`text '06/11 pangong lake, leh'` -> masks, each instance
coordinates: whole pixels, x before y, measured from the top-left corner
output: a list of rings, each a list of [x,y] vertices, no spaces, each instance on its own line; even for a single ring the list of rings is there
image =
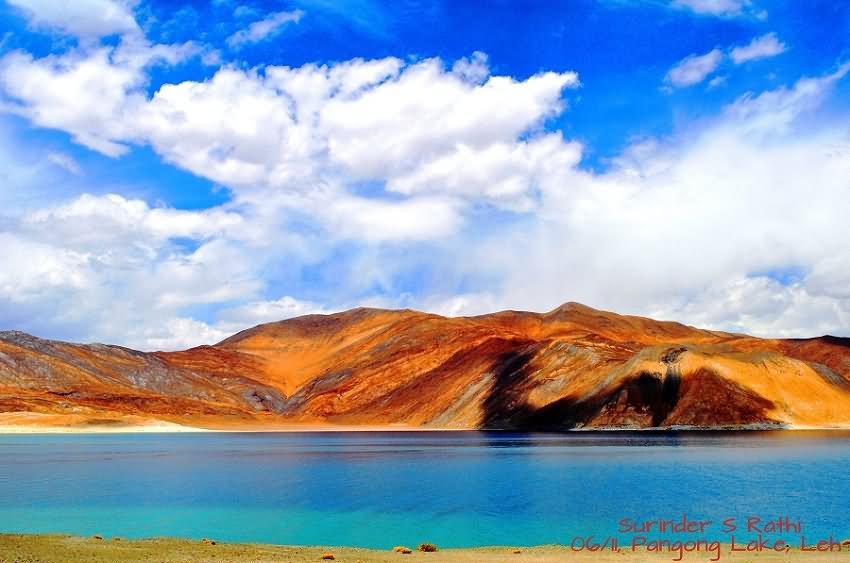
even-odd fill
[[[386,0],[0,0],[0,563],[309,562],[551,563],[760,562],[837,563],[850,558],[850,151],[850,3],[779,0],[576,0],[569,2]]]

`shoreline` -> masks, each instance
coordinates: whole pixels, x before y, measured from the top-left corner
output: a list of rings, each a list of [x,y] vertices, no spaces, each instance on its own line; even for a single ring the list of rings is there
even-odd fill
[[[432,433],[490,432],[495,433],[582,435],[625,433],[671,435],[686,433],[690,434],[735,433],[745,434],[758,433],[850,432],[850,427],[821,427],[756,429],[728,428],[661,429],[612,428],[575,430],[524,430],[469,428],[455,429],[422,427],[348,426],[330,426],[326,427],[302,426],[259,428],[213,429],[172,424],[115,427],[103,426],[82,427],[64,426],[46,427],[24,426],[0,426],[0,436],[53,435],[111,435],[134,434],[240,434],[337,433],[341,434],[350,433],[386,432]]]
[[[197,421],[202,425],[194,425],[189,421],[170,421],[129,416],[125,418],[94,418],[75,415],[56,415],[37,413],[9,412],[0,414],[0,435],[53,434],[105,434],[208,433],[264,433],[363,432],[505,432],[532,433],[573,434],[616,433],[654,433],[658,434],[732,432],[748,433],[755,432],[812,431],[820,432],[841,431],[850,431],[850,425],[821,426],[797,425],[757,424],[741,426],[685,426],[640,428],[626,427],[575,428],[563,430],[520,430],[497,428],[469,428],[414,426],[403,424],[341,424],[314,422],[283,424],[256,422],[228,424],[221,420]]]
[[[441,549],[431,553],[419,552],[416,545],[409,545],[410,553],[400,553],[390,549],[372,549],[347,547],[222,543],[213,539],[196,540],[169,538],[158,538],[131,540],[98,536],[86,537],[52,534],[10,534],[0,532],[0,563],[16,561],[39,561],[43,563],[157,563],[164,561],[235,563],[301,563],[330,560],[348,563],[390,563],[412,561],[428,561],[432,563],[540,563],[556,561],[590,563],[613,562],[648,563],[677,561],[679,555],[674,552],[652,552],[644,550],[577,552],[564,545],[547,545],[530,547],[504,546]],[[729,544],[721,544],[718,552],[688,552],[683,554],[682,562],[712,561],[742,563],[756,559],[766,562],[783,563],[790,560],[827,562],[850,561],[850,547],[834,552],[804,552],[795,547],[787,552],[766,551],[761,553],[732,552]]]
[[[164,422],[147,424],[109,425],[62,425],[0,424],[0,435],[76,435],[99,434],[180,434],[203,433],[233,434],[252,433],[260,434],[269,433],[307,433],[418,432],[446,433],[469,432],[488,432],[499,433],[506,432],[535,434],[571,434],[580,435],[630,433],[667,434],[754,433],[807,432],[850,432],[850,426],[817,427],[813,426],[796,426],[763,428],[739,427],[649,428],[605,428],[554,430],[522,430],[491,428],[449,428],[389,425],[315,425],[311,424],[261,427],[251,426],[228,428],[209,428]]]

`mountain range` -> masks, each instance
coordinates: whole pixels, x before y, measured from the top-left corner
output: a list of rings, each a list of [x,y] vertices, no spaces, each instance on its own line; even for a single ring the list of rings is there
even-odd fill
[[[568,303],[546,314],[506,311],[481,316],[452,318],[408,310],[355,309],[333,315],[312,315],[261,325],[241,332],[217,344],[175,352],[142,352],[107,344],[76,344],[46,340],[16,331],[0,332],[0,425],[85,428],[139,426],[160,423],[215,429],[264,429],[364,427],[537,430],[653,428],[761,428],[850,427],[850,339],[828,336],[806,339],[764,339],[596,310],[576,303]]]

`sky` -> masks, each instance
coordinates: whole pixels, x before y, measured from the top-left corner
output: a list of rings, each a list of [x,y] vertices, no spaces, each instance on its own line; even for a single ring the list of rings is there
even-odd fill
[[[361,306],[417,309],[455,317],[508,309],[548,311],[566,302],[772,338],[850,333],[850,4],[830,1],[698,0],[449,1],[278,0],[0,0],[0,327],[76,342],[106,341],[146,350],[170,350],[211,343],[258,323]]]

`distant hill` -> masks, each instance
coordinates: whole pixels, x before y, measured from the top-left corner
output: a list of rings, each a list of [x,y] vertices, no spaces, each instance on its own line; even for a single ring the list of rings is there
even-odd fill
[[[461,429],[484,428],[534,430],[697,427],[704,428],[823,427],[850,426],[850,339],[827,336],[813,339],[772,340],[693,328],[686,325],[600,311],[575,303],[568,303],[546,314],[508,311],[474,317],[450,318],[408,310],[356,309],[332,315],[311,315],[250,328],[217,344],[178,352],[145,353],[103,344],[79,345],[40,339],[20,332],[0,332],[0,425],[28,424],[85,426],[130,425],[163,421],[198,427],[232,429],[271,429],[302,425],[389,425]]]

